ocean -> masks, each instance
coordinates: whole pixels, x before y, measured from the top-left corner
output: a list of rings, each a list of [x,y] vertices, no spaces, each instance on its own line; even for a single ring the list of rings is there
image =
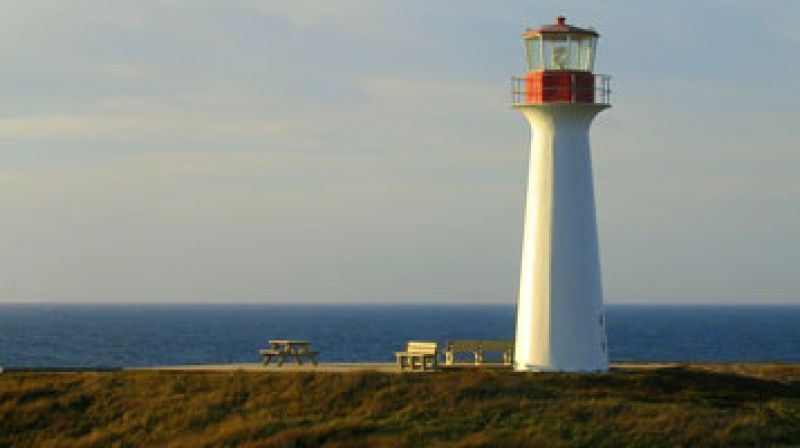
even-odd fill
[[[513,339],[515,311],[514,305],[40,305],[0,305],[0,365],[7,368],[148,366],[223,363],[259,362],[258,349],[265,347],[267,339],[308,339],[320,354],[320,361],[353,361],[392,362],[394,351],[401,350],[407,340],[435,340],[443,343],[447,339]],[[800,306],[692,306],[680,305],[658,306],[606,305],[606,317],[611,361],[767,361],[800,363]]]

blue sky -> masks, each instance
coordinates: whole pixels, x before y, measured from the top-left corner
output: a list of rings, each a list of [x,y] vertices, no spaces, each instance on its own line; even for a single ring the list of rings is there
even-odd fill
[[[524,70],[521,30],[566,15],[572,24],[596,27],[601,33],[596,71],[613,75],[613,107],[594,122],[592,137],[605,293],[607,302],[772,302],[800,303],[800,182],[800,156],[794,133],[800,98],[800,27],[800,4],[792,1],[506,1],[401,1],[230,0],[103,1],[8,0],[0,4],[0,214],[0,301],[297,302],[514,302],[518,274],[529,135],[524,119],[508,107],[508,78]]]

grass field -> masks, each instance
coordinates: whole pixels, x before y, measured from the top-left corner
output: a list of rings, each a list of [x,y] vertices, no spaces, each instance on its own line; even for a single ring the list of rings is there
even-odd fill
[[[738,364],[683,367],[596,375],[564,374],[517,374],[506,371],[464,370],[432,374],[338,373],[180,372],[47,373],[7,373],[0,376],[0,446],[26,447],[87,446],[215,446],[276,447],[342,446],[386,447],[605,446],[800,446],[800,366]]]

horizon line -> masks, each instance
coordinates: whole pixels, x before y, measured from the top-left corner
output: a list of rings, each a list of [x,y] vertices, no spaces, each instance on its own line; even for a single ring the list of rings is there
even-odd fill
[[[264,301],[246,301],[224,302],[200,301],[189,302],[163,301],[105,301],[101,302],[87,301],[31,301],[27,302],[21,301],[0,301],[0,306],[13,305],[102,305],[115,306],[132,305],[173,306],[177,305],[188,306],[242,306],[265,305],[290,306],[426,306],[516,306],[516,302],[456,302],[440,301],[418,302],[386,302],[332,301],[328,302],[316,301],[287,302],[283,301],[270,302]],[[800,306],[800,302],[605,302],[603,306],[753,306]]]

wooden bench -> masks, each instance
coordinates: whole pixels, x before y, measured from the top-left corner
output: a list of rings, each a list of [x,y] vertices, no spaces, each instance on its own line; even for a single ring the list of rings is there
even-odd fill
[[[279,340],[269,340],[270,349],[261,349],[259,353],[263,359],[263,365],[268,366],[274,357],[277,361],[277,366],[282,366],[287,359],[293,358],[298,365],[303,365],[303,357],[307,358],[313,365],[317,365],[316,357],[319,352],[310,350],[309,341]]]
[[[490,353],[497,352],[502,353],[503,361],[503,365],[511,365],[513,361],[514,341],[506,340],[454,340],[446,342],[445,355],[445,365],[452,366],[456,364],[455,359],[456,353],[472,353],[474,356],[474,364],[479,365],[483,364],[483,358],[485,353]]]
[[[398,366],[400,370],[422,370],[420,371],[435,370],[438,368],[438,346],[436,342],[410,341],[407,344],[406,351],[402,352],[396,352],[396,358]]]

